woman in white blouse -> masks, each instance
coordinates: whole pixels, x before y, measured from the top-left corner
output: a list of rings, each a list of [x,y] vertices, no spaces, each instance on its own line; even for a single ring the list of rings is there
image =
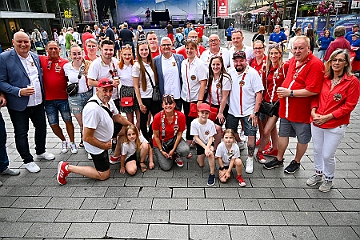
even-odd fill
[[[152,136],[152,127],[150,126],[148,132],[147,127],[147,123],[149,111],[152,116],[161,111],[160,101],[153,101],[152,94],[153,96],[153,86],[158,86],[158,80],[155,65],[151,56],[149,46],[146,41],[141,41],[143,42],[139,42],[136,48],[137,56],[137,62],[134,63],[132,70],[133,83],[137,100],[139,104],[140,108],[140,128],[143,135],[149,142]]]
[[[84,107],[89,99],[93,95],[92,88],[88,85],[87,76],[87,72],[91,62],[83,59],[82,49],[77,45],[72,45],[70,49],[70,56],[73,62],[66,63],[64,66],[64,71],[66,76],[68,80],[68,85],[73,84],[78,84],[78,90],[76,94],[68,97],[69,106],[77,121],[80,127],[81,135],[83,127],[82,118],[82,112]],[[78,147],[83,147],[82,139]]]
[[[203,61],[196,56],[198,47],[196,41],[187,41],[185,45],[186,52],[187,58],[182,63],[181,71],[183,83],[181,93],[181,98],[183,102],[184,113],[186,117],[186,123],[187,127],[186,132],[186,139],[189,145],[192,143],[193,138],[190,134],[190,128],[191,122],[196,118],[189,117],[190,107],[190,103],[195,103],[198,105],[205,102],[204,96],[207,82],[207,69],[205,66]]]

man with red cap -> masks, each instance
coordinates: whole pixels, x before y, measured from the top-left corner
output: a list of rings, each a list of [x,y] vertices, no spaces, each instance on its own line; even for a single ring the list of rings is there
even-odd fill
[[[88,101],[83,110],[83,124],[84,128],[83,133],[84,144],[86,151],[91,154],[95,167],[87,166],[79,166],[71,165],[67,162],[60,161],[58,165],[57,181],[60,185],[64,185],[67,183],[66,178],[71,172],[79,174],[93,179],[104,180],[108,179],[110,175],[110,167],[108,151],[112,146],[111,138],[114,130],[114,122],[117,122],[125,126],[132,124],[122,116],[119,113],[111,97],[114,88],[113,81],[107,78],[103,78],[98,81],[95,95]]]

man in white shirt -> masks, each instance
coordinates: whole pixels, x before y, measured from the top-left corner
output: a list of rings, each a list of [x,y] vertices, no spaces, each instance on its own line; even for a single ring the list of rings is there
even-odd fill
[[[247,59],[246,59],[248,63],[249,63],[251,59],[255,57],[253,53],[253,48],[249,46],[247,46],[243,43],[244,37],[241,29],[234,29],[236,30],[232,31],[232,36],[231,36],[233,48],[232,46],[229,50],[231,56],[237,51],[243,51],[246,53]],[[230,64],[232,68],[233,66],[234,68],[234,63],[232,60]]]
[[[67,162],[60,161],[58,165],[57,180],[60,185],[64,185],[67,183],[66,178],[71,172],[79,174],[93,179],[104,180],[108,179],[110,175],[110,165],[108,151],[112,146],[111,138],[114,128],[114,122],[117,122],[125,126],[132,124],[122,116],[119,113],[114,103],[111,98],[114,88],[113,81],[106,78],[102,78],[98,82],[95,95],[93,96],[85,106],[83,110],[83,122],[84,130],[83,134],[85,150],[91,154],[95,167],[71,165]]]
[[[259,110],[262,99],[262,92],[264,89],[261,79],[257,71],[249,66],[246,59],[246,53],[243,51],[236,51],[233,55],[234,66],[228,71],[232,79],[232,89],[229,95],[229,110],[226,122],[226,128],[232,129],[235,133],[235,137],[238,142],[240,141],[238,133],[238,124],[241,119],[244,124],[244,132],[247,137],[248,135],[248,157],[246,161],[246,173],[253,173],[253,160],[258,121]]]
[[[231,56],[229,51],[226,48],[220,47],[220,39],[218,35],[214,34],[211,34],[209,38],[209,49],[205,51],[201,54],[200,58],[205,64],[208,69],[209,67],[210,59],[214,56],[221,56],[223,59],[225,69],[226,68],[230,67],[230,60]]]
[[[161,43],[160,47],[161,49],[161,54],[153,59],[156,67],[161,95],[168,94],[172,94],[176,103],[176,106],[180,111],[182,106],[182,101],[180,97],[182,81],[181,76],[181,64],[184,59],[183,55],[172,53],[171,48],[172,50],[172,40],[168,37],[164,37],[161,39]]]

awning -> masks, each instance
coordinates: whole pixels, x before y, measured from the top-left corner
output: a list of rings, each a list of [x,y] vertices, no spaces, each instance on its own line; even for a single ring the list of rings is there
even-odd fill
[[[260,13],[265,13],[266,11],[269,7],[270,6],[265,6],[257,9],[255,9],[251,11],[248,12],[254,15],[256,15]],[[282,8],[277,8],[278,13],[279,12],[283,12],[285,10]]]
[[[53,13],[45,13],[27,12],[20,12],[4,11],[0,11],[0,18],[5,18],[24,19],[46,19],[55,18],[55,14]]]

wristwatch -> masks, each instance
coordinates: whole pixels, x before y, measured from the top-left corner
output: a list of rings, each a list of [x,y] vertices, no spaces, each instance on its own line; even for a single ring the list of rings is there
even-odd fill
[[[294,97],[294,93],[292,89],[290,92],[290,97]]]
[[[224,165],[223,167],[219,167],[219,169],[220,171],[225,169]]]

